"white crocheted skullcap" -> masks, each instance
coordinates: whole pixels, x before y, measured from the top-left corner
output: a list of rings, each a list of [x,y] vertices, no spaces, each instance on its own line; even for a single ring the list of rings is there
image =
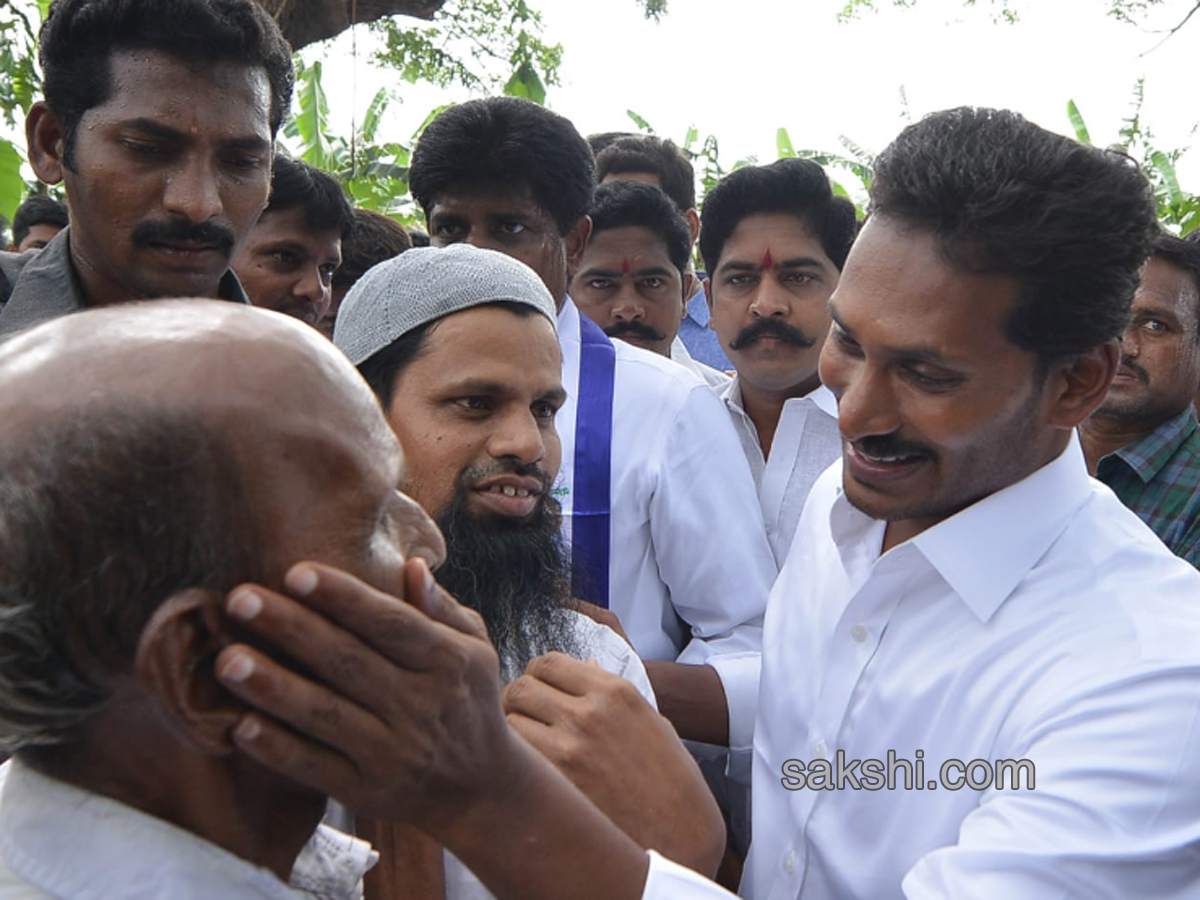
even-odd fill
[[[413,248],[368,270],[349,290],[337,315],[333,341],[357,366],[419,326],[472,307],[497,302],[525,304],[541,313],[557,327],[556,304],[538,275],[528,266],[504,254],[459,242],[444,248]]]

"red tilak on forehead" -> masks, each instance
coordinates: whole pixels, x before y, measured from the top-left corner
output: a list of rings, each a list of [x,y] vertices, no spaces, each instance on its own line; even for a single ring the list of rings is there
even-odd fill
[[[770,270],[773,265],[773,260],[769,248],[765,252],[762,261],[762,270]]]
[[[622,275],[626,275],[630,274],[631,269],[627,258],[624,257],[622,267]]]

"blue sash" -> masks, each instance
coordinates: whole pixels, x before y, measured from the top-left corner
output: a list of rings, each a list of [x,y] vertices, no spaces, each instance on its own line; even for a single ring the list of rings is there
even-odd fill
[[[575,436],[572,512],[572,591],[574,596],[605,608],[609,607],[609,582],[611,487],[611,448],[615,350],[610,340],[597,325],[580,312],[579,317],[581,341],[579,381]]]

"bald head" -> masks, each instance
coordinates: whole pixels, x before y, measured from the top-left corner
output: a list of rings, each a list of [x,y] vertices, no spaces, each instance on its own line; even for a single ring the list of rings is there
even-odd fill
[[[375,582],[387,580],[371,566],[391,558],[378,546],[377,522],[386,520],[387,535],[404,534],[412,545],[384,547],[396,557],[422,555],[437,563],[443,553],[440,538],[415,505],[395,494],[402,473],[401,451],[372,394],[343,356],[320,334],[285,315],[209,301],[159,301],[86,311],[41,325],[0,345],[0,622],[0,750],[70,742],[112,694],[112,678],[129,671],[148,618],[172,596],[197,589],[218,598],[244,580],[277,587],[288,567],[302,558],[330,562]]]

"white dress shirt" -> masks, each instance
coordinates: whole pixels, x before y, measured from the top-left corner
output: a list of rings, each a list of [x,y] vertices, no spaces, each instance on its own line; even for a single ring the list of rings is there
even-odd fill
[[[288,885],[271,872],[231,854],[192,833],[106,797],[94,794],[41,774],[16,759],[0,767],[3,786],[0,804],[0,900],[257,900],[358,900],[362,895],[362,876],[379,858],[369,844],[320,825],[297,859]]]
[[[577,612],[575,616],[576,635],[582,660],[595,660],[603,670],[620,676],[631,682],[648,702],[657,710],[656,699],[643,664],[630,645],[611,629]],[[452,854],[446,851],[444,855],[445,892],[446,900],[490,900],[493,896],[470,870]]]
[[[785,561],[807,496],[819,475],[840,457],[842,441],[838,428],[836,397],[822,384],[803,397],[790,399],[784,404],[771,446],[770,456],[765,458],[754,423],[745,411],[739,378],[735,377],[718,391],[732,418],[757,487],[768,538],[779,566]]]
[[[814,486],[792,549],[769,600],[758,719],[754,740],[754,836],[741,893],[752,900],[883,898],[1154,900],[1200,898],[1200,573],[1171,555],[1144,524],[1088,473],[1075,437],[1057,460],[881,555],[885,525],[850,506],[843,493],[841,465],[833,466]],[[782,768],[786,760],[886,760],[889,749],[911,762],[923,751],[924,789],[862,789],[784,789]],[[971,790],[927,786],[950,760],[1032,760],[1036,788]]]
[[[727,413],[712,391],[670,360],[619,341],[613,341],[616,353],[612,430],[610,603],[642,659],[712,664],[721,677],[730,706],[750,704],[757,687],[739,666],[726,672],[719,654],[758,653],[761,647],[762,610],[777,569],[762,524],[752,478]],[[564,358],[563,383],[569,397],[556,419],[562,442],[562,464],[555,490],[569,524],[580,357],[579,312],[568,297],[559,315],[559,336]]]
[[[646,882],[643,889],[642,900],[736,900],[735,896],[713,882],[690,870],[665,858],[653,851],[649,851],[650,864]]]
[[[680,337],[676,335],[670,349],[670,359],[674,362],[689,370],[716,391],[722,388],[732,379],[729,375],[694,359]]]

